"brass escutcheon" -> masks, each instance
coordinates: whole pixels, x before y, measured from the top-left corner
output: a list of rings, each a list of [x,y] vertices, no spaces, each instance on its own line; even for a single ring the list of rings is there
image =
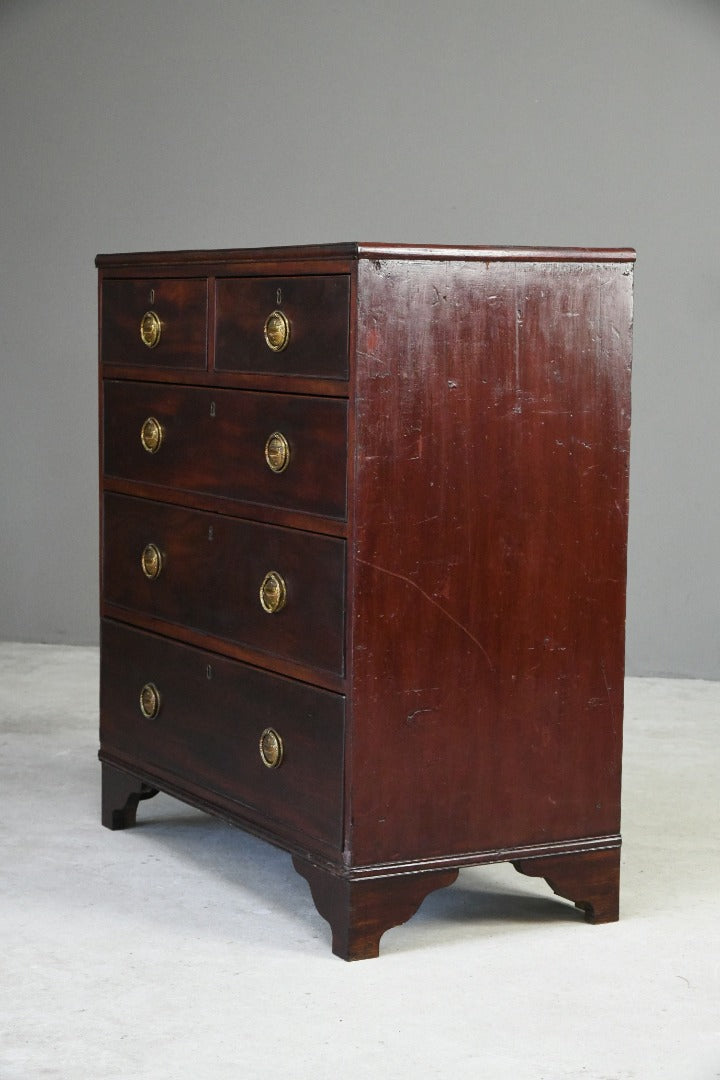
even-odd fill
[[[276,431],[269,436],[265,445],[265,459],[268,466],[274,473],[279,474],[285,471],[289,464],[290,460],[290,448],[287,440],[283,434]]]
[[[268,346],[272,351],[277,352],[283,351],[288,345],[290,338],[290,324],[284,313],[278,310],[274,310],[267,318],[264,325],[264,334],[265,340]]]
[[[164,433],[164,429],[158,420],[154,417],[148,417],[143,423],[140,434],[141,443],[146,452],[153,454],[157,452],[162,444]]]
[[[283,759],[283,743],[279,734],[272,728],[267,728],[262,732],[259,743],[260,756],[263,763],[267,768],[275,768],[279,767]]]
[[[156,579],[161,573],[163,566],[163,557],[159,548],[153,543],[148,543],[143,550],[141,558],[141,564],[144,575],[151,580]]]
[[[143,716],[147,719],[153,719],[157,717],[160,711],[161,701],[159,692],[156,686],[152,683],[146,683],[142,688],[140,694],[140,709]]]
[[[156,312],[148,310],[142,317],[140,324],[140,337],[143,344],[149,348],[155,348],[158,344],[160,340],[162,329],[162,324],[160,319]]]
[[[267,613],[277,613],[284,607],[287,599],[287,593],[285,581],[280,574],[275,571],[270,571],[265,576],[260,587],[259,595],[262,608]]]

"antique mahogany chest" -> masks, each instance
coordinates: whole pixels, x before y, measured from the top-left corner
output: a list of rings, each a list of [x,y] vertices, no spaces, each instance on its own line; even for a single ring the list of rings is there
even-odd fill
[[[541,877],[598,923],[618,916],[633,251],[627,250],[455,248],[343,243],[329,246],[99,256],[101,453],[101,740],[103,823],[113,830],[133,825],[139,801],[161,790],[235,823],[289,851],[332,930],[333,950],[347,960],[375,956],[383,931],[408,919],[429,892],[452,882],[462,866],[510,860],[520,872]]]

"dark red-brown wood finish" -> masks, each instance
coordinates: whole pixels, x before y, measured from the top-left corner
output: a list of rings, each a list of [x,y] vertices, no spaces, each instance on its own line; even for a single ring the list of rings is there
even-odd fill
[[[198,784],[247,806],[310,844],[315,836],[337,849],[342,839],[342,766],[344,727],[344,698],[301,682],[270,675],[256,668],[109,621],[102,626],[103,664],[101,711],[103,745],[112,749],[118,763],[144,762],[149,771],[172,778],[191,776]],[[280,769],[265,768],[257,751],[263,730],[278,724],[289,752]],[[158,714],[149,721],[139,711],[137,689],[150,680],[156,688],[161,703]]]
[[[314,275],[308,276],[261,278],[234,277],[218,279],[217,287],[215,366],[218,371],[243,371],[346,379],[348,374],[348,333],[349,275]],[[291,346],[273,353],[257,330],[264,325],[267,315],[279,308],[291,323]]]
[[[377,955],[381,933],[408,918],[430,890],[452,883],[459,866],[507,860],[580,906],[596,923],[617,918],[633,253],[629,250],[445,248],[347,244],[313,247],[99,256],[101,299],[101,423],[103,518],[101,747],[104,821],[111,829],[132,826],[139,801],[162,789],[289,849],[333,935],[333,950],[348,960]],[[269,616],[257,601],[260,579],[270,568],[281,573],[288,591],[284,608]],[[291,464],[277,475],[267,467],[265,441],[274,430],[286,436]],[[267,346],[265,320],[275,308],[283,314],[290,338],[279,353]],[[269,769],[257,748],[265,728],[281,739],[281,760]],[[149,454],[138,437],[147,416],[162,425],[162,447]],[[139,707],[139,692],[148,682],[161,694],[162,710],[150,720]],[[144,575],[140,556],[149,542],[159,551],[163,569],[154,581]],[[150,347],[137,330],[150,306],[162,332]]]
[[[197,387],[159,386],[154,383],[106,380],[105,476],[110,480],[119,479],[164,489],[153,493],[160,499],[177,490],[188,498],[197,495],[214,497],[217,509],[227,509],[229,500],[290,509],[343,520],[346,515],[346,486],[347,402],[330,398]],[[264,455],[265,440],[279,429],[287,438],[292,467],[279,474],[269,474]],[[153,416],[162,426],[164,433],[162,453],[147,454],[136,436],[148,416]]]
[[[353,864],[393,862],[619,833],[627,494],[630,288],[628,265],[535,263],[431,263],[407,261],[360,263],[355,416],[352,706],[362,722],[354,726],[350,764],[353,775],[373,775],[374,784],[350,784]]]
[[[169,365],[174,368],[205,369],[207,361],[207,280],[203,278],[188,279],[140,278],[136,280],[111,279],[104,283],[102,298],[102,362],[149,367]],[[163,312],[162,348],[149,351],[138,334],[138,325],[145,312],[157,307]]]
[[[146,615],[170,624],[177,624],[243,644],[269,656],[280,656],[341,675],[344,668],[344,590],[345,542],[339,539],[120,495],[107,494],[104,507],[103,595],[106,603],[136,614],[136,619]],[[280,572],[286,584],[287,600],[283,609],[270,616],[258,601],[260,587],[267,573]],[[150,580],[142,570],[143,551],[151,543],[159,550],[163,569]]]

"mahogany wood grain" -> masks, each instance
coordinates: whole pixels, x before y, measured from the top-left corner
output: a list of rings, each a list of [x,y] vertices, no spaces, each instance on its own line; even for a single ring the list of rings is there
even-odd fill
[[[204,369],[207,361],[207,281],[203,278],[179,279],[157,277],[137,280],[105,278],[102,287],[102,328],[101,353],[104,364],[139,365],[152,368]],[[162,323],[160,342],[153,348],[148,348],[140,339],[140,326],[143,315],[149,310],[155,311]]]
[[[408,921],[429,893],[452,884],[458,876],[458,870],[422,872],[386,878],[354,879],[334,873],[298,856],[292,856],[295,869],[308,881],[318,913],[329,922],[332,932],[332,952],[346,961],[375,958],[379,955],[380,939],[384,931]]]
[[[161,487],[152,484],[115,477],[105,477],[103,486],[105,491],[186,506],[191,502],[194,508],[223,514],[229,516],[261,521],[275,525],[343,538],[348,534],[347,522],[337,518],[327,518],[306,512],[254,502],[247,502],[239,499],[231,500],[221,496],[192,493],[175,488]]]
[[[342,519],[346,511],[347,402],[340,400],[290,395],[105,380],[105,403],[104,474],[163,487],[190,494],[207,494],[229,499],[292,509]],[[290,444],[290,463],[283,473],[274,474],[265,461],[266,439],[279,430]],[[158,452],[150,454],[141,445],[140,428],[150,415],[159,421],[165,434]]]
[[[342,839],[342,796],[344,721],[343,697],[110,621],[102,622],[101,735],[104,748],[150,769],[166,770],[193,783],[261,811],[266,820],[282,819],[303,835],[320,837],[339,850]],[[260,734],[268,727],[275,729],[283,740],[284,752],[280,767],[270,769],[262,763],[259,751]],[[141,688],[148,682],[155,684],[162,700],[159,715],[149,720],[140,711],[139,699]],[[108,800],[114,805],[118,795],[113,791]]]
[[[119,380],[123,379],[135,382],[149,382],[157,384],[172,384],[192,386],[210,386],[219,388],[260,391],[271,393],[298,394],[321,397],[348,398],[348,382],[324,378],[316,378],[309,376],[287,376],[269,373],[227,372],[169,369],[111,364],[101,371],[104,377]]]
[[[119,752],[101,748],[98,755],[100,762],[119,772],[129,775],[153,788],[247,832],[285,852],[298,854],[302,857],[323,858],[331,864],[337,859],[337,843],[331,843],[316,835],[311,836],[303,833],[292,817],[270,818],[260,809],[208,788],[199,782],[157,766],[150,769],[146,763],[134,760]]]
[[[344,676],[281,657],[261,652],[250,647],[185,625],[170,623],[148,614],[114,605],[103,598],[101,605],[101,617],[129,624],[148,632],[168,636],[185,644],[215,652],[221,655],[303,682],[311,684],[336,693],[346,693],[347,681]]]
[[[619,833],[628,467],[631,276],[626,264],[416,262],[361,261],[355,379],[355,462],[351,517],[354,522],[351,640],[352,716],[348,815],[352,866]]]
[[[529,876],[543,877],[556,894],[570,900],[585,913],[586,922],[603,923],[617,921],[619,916],[620,851],[618,847],[580,855],[533,858],[514,861],[513,864],[518,871]]]
[[[359,259],[417,259],[446,261],[579,262],[635,262],[635,251],[629,248],[565,247],[542,247],[384,243],[380,242],[341,242],[321,245],[285,245],[251,248],[204,249],[98,254],[94,263],[99,269],[117,275],[133,276],[141,268],[161,268],[163,273],[193,275],[201,267],[203,273],[224,275],[242,273],[269,276],[294,273],[321,274],[329,272],[351,272]]]
[[[255,650],[342,674],[344,667],[344,582],[345,542],[338,539],[125,496],[105,494],[103,523],[104,553],[103,595],[107,602],[127,610],[130,621],[134,611],[251,646]],[[282,575],[287,588],[287,600],[283,609],[270,615],[260,605],[259,590],[265,575],[272,570]],[[141,557],[146,544],[156,544],[163,556],[162,572],[152,581],[142,572]]]
[[[161,251],[155,252],[98,254],[94,262],[102,274],[114,277],[138,277],[138,267],[144,273],[154,271],[165,276],[189,277],[204,274],[210,276],[258,276],[271,277],[297,275],[349,274],[353,272],[358,253],[358,245],[354,243],[342,244],[286,246],[259,248]]]
[[[300,277],[238,278],[218,278],[216,284],[216,318],[215,369],[219,371],[243,371],[347,379],[348,369],[349,275]],[[266,319],[277,308],[290,322],[290,338],[287,347],[280,352],[273,352],[266,344],[263,331]]]
[[[376,955],[383,930],[408,919],[430,889],[451,883],[459,866],[511,860],[520,872],[541,877],[598,923],[618,916],[632,294],[632,250],[450,247],[380,243],[100,256],[104,474],[102,611],[113,619],[103,629],[101,713],[104,821],[118,828],[132,824],[140,795],[157,787],[228,819],[291,851],[332,931],[334,952],[348,959]],[[281,716],[294,754],[267,785],[236,749],[259,739],[258,725],[275,726],[269,716]],[[261,449],[272,428],[292,433],[293,465],[281,478],[266,472]],[[139,323],[153,284],[164,304],[162,345],[152,351],[139,344]],[[257,590],[266,570],[278,570],[288,582],[288,607],[273,617],[261,611]],[[161,679],[165,690],[159,724],[141,720],[136,682]],[[276,306],[291,320],[290,346],[274,355],[263,339],[264,320]],[[158,455],[146,456],[138,441],[141,421],[160,412],[167,439]],[[148,541],[160,545],[165,562],[157,582],[143,578],[139,555]]]

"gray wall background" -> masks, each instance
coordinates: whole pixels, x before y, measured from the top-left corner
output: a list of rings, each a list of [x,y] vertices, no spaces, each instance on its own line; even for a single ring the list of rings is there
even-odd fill
[[[0,639],[93,643],[97,635],[96,302],[95,252],[357,240],[535,245],[631,245],[637,247],[634,396],[628,622],[628,672],[720,678],[719,440],[720,242],[720,3],[697,0],[188,0],[0,0]]]

